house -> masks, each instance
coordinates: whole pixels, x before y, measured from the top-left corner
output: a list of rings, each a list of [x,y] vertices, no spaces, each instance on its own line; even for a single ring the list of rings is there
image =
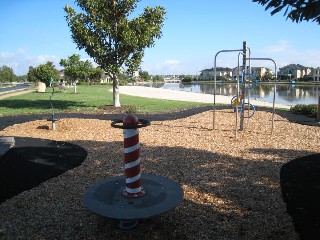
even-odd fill
[[[316,67],[318,68],[314,68],[312,71],[312,73],[313,81],[320,81],[320,67]]]
[[[216,75],[217,79],[226,78],[231,78],[232,76],[232,69],[227,67],[216,67]],[[201,73],[199,77],[199,80],[213,80],[214,78],[214,68],[210,68],[212,69],[205,69],[199,72],[201,72]]]
[[[291,64],[284,67],[280,68],[279,67],[278,78],[278,79],[282,80],[283,79],[287,79],[292,80],[290,79],[308,78],[311,74],[311,68],[303,66],[299,64]]]

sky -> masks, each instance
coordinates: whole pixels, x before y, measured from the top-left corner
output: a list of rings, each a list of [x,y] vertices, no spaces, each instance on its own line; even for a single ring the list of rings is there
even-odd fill
[[[199,75],[201,70],[213,68],[215,56],[220,50],[233,50],[242,49],[244,40],[251,51],[251,57],[258,58],[272,58],[277,64],[277,69],[292,63],[299,64],[309,67],[320,67],[320,25],[315,22],[308,22],[294,23],[281,13],[271,16],[270,10],[265,11],[265,7],[248,0],[142,0],[138,3],[135,14],[142,13],[144,6],[155,6],[159,5],[165,7],[167,13],[162,32],[162,38],[156,40],[154,47],[146,49],[141,67],[141,71],[147,71],[153,75],[175,75],[186,74]],[[77,7],[73,0],[0,0],[0,67],[5,65],[11,67],[16,75],[27,74],[30,65],[35,67],[48,61],[53,61],[57,69],[63,69],[59,64],[60,59],[65,59],[74,54],[79,54],[83,60],[91,59],[83,50],[79,50],[71,38],[70,30],[65,19],[64,6],[68,4],[77,9]],[[217,55],[216,62],[217,67],[236,67],[238,63],[238,52],[230,52]],[[251,66],[267,67],[274,70],[274,64],[270,61],[258,61],[252,61]]]

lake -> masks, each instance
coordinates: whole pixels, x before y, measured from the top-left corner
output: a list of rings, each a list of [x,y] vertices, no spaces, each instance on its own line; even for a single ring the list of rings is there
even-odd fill
[[[320,85],[312,85],[302,86],[287,84],[278,84],[276,88],[276,103],[284,104],[288,105],[305,104],[318,104],[318,97],[320,94]],[[160,84],[156,84],[147,85],[145,86],[152,87],[170,89],[209,94],[214,94],[214,83],[164,83]],[[274,84],[258,84],[260,83],[251,85],[250,94],[250,98],[264,101],[269,102],[273,101]],[[216,83],[216,95],[236,95],[237,89],[236,84],[232,83]]]

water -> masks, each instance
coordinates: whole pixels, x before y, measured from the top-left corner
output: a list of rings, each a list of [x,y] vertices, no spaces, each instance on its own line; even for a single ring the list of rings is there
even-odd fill
[[[276,88],[276,103],[289,105],[306,104],[318,104],[318,97],[320,94],[320,85],[309,86],[299,86],[288,84],[278,84]],[[153,84],[147,86],[152,87],[170,89],[178,90],[201,93],[214,94],[214,83],[192,83],[188,84],[182,83],[163,83],[161,84]],[[258,84],[260,83],[251,85],[250,94],[250,98],[253,99],[269,102],[273,101],[274,88],[274,84]],[[224,95],[231,96],[236,95],[237,89],[236,84],[232,83],[216,83],[216,95]]]

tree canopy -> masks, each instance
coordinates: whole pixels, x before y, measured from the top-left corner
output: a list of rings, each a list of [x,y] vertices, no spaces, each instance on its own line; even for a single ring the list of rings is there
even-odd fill
[[[155,40],[160,38],[162,34],[161,30],[164,21],[165,11],[163,7],[158,6],[154,7],[146,7],[141,15],[132,19],[132,14],[136,7],[139,0],[74,0],[82,10],[79,14],[70,6],[65,6],[66,18],[68,24],[71,30],[72,39],[77,45],[79,49],[84,49],[90,57],[92,57],[98,65],[110,75],[113,82],[113,94],[114,106],[120,106],[119,93],[119,81],[118,77],[122,67],[126,67],[131,74],[140,66],[144,53],[144,48],[154,46]]]
[[[53,63],[54,62],[47,61],[47,63],[45,64],[41,64],[35,68],[29,68],[28,77],[36,78],[39,81],[46,83],[46,85],[49,85],[50,83],[50,79],[57,80],[59,76],[59,72],[58,71],[55,67]]]
[[[285,10],[284,15],[285,15],[294,22],[309,21],[309,20],[314,21],[320,24],[320,1],[314,0],[259,0],[253,0],[253,2],[257,2],[262,5],[266,6],[264,10],[273,9],[270,14],[273,15],[283,10]]]
[[[0,67],[0,83],[3,82],[13,82],[17,80],[17,77],[14,73],[12,68],[4,65],[5,66]]]

